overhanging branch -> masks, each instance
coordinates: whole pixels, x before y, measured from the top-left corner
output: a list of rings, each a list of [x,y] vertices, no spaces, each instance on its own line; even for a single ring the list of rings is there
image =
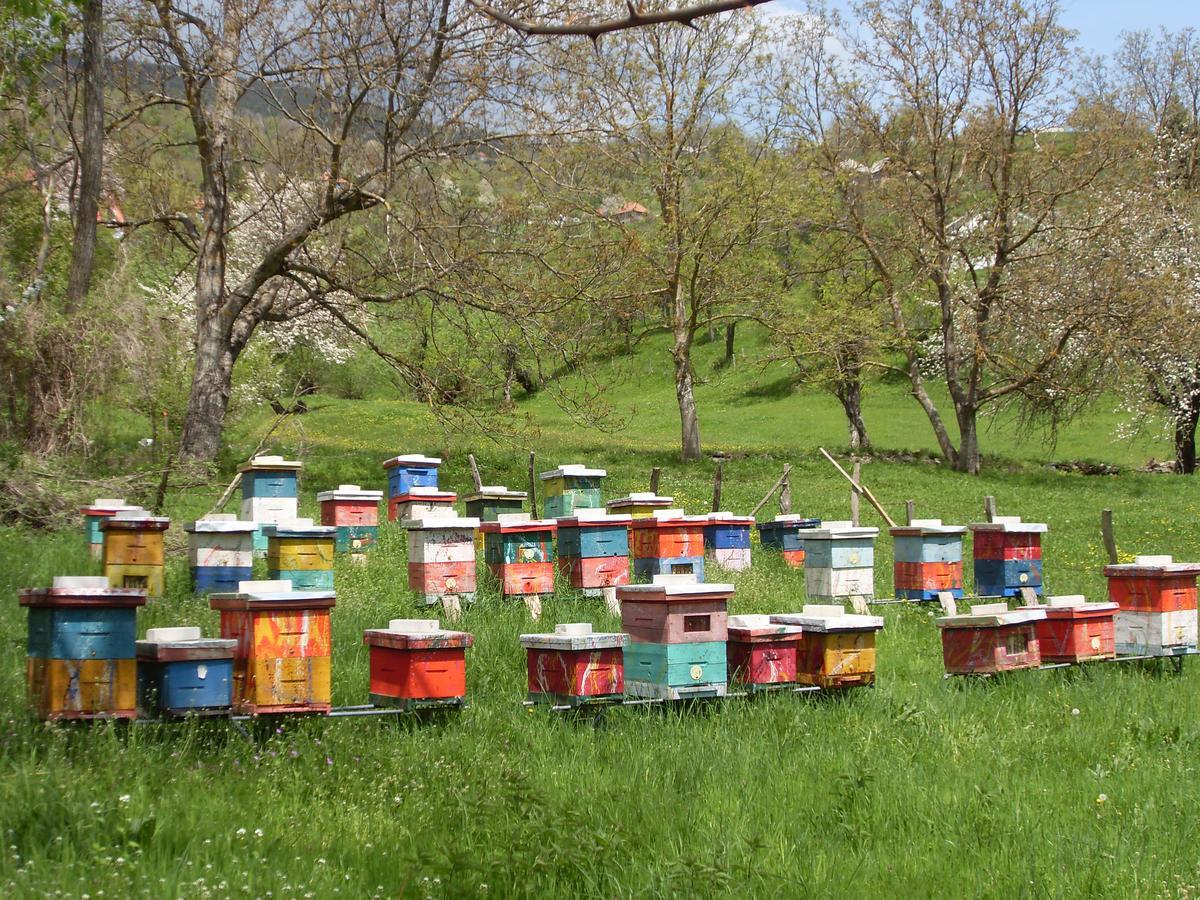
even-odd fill
[[[735,10],[745,9],[764,4],[771,0],[719,0],[659,11],[645,12],[631,0],[626,0],[628,15],[624,18],[576,24],[541,24],[519,19],[479,0],[467,0],[476,10],[526,36],[539,35],[562,36],[585,36],[594,40],[605,34],[623,30],[665,23],[675,23],[692,26],[695,19]]]

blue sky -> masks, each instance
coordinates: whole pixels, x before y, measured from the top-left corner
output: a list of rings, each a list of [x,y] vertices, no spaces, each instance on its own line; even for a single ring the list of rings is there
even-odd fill
[[[1145,0],[1141,2],[1114,2],[1110,0],[1063,0],[1063,24],[1077,31],[1080,46],[1091,53],[1109,53],[1117,46],[1119,33],[1127,30],[1156,29],[1162,26],[1174,31],[1190,26],[1200,29],[1200,5],[1194,0],[1183,2],[1176,0]],[[803,0],[776,0],[767,7],[799,11],[805,7]],[[843,0],[829,0],[833,5],[844,10],[849,5]]]

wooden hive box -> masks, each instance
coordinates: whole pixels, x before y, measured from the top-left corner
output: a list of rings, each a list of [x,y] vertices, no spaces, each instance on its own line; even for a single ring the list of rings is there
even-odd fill
[[[975,591],[979,596],[1019,597],[1022,588],[1031,588],[1041,596],[1043,580],[1041,539],[1049,526],[1039,523],[1025,523],[1018,517],[997,517],[991,523],[975,523],[968,526],[973,533],[973,547]]]
[[[123,499],[107,498],[99,498],[90,505],[81,507],[80,511],[84,518],[84,532],[92,558],[102,560],[104,539],[101,521],[115,515],[118,511],[136,508],[126,503]]]
[[[543,490],[543,514],[546,519],[571,516],[579,509],[594,509],[603,508],[601,497],[601,483],[607,474],[606,470],[589,468],[579,464],[568,464],[539,475]]]
[[[236,640],[231,639],[203,638],[199,627],[169,627],[148,630],[145,639],[136,643],[138,694],[142,711],[152,715],[175,717],[187,715],[224,715],[231,711]]]
[[[697,581],[703,581],[705,573],[704,548],[704,528],[707,523],[707,516],[686,516],[681,509],[657,510],[649,517],[633,519],[630,526],[630,554],[632,577],[645,581],[652,581],[657,575],[694,575]]]
[[[1119,654],[1156,656],[1176,654],[1197,646],[1197,576],[1200,572],[1200,564],[1174,562],[1171,556],[1138,556],[1132,564],[1112,565],[1105,567],[1109,599],[1120,607],[1115,615],[1115,648]]]
[[[821,520],[816,518],[805,518],[798,515],[787,514],[775,516],[772,521],[757,524],[761,544],[764,550],[777,551],[781,553],[786,564],[793,568],[803,569],[805,561],[804,538],[806,533],[821,526]]]
[[[435,487],[414,487],[405,493],[389,498],[388,505],[388,521],[393,522],[400,522],[432,515],[441,515],[452,513],[458,495],[454,492],[441,490]]]
[[[1006,603],[972,605],[970,614],[943,617],[935,620],[942,634],[944,668],[948,674],[990,674],[1040,667],[1042,660],[1038,635],[1038,623],[1047,617],[1043,607],[1031,607],[1009,610]]]
[[[612,515],[598,509],[580,509],[574,516],[557,519],[557,563],[560,576],[565,577],[570,585],[588,595],[599,595],[605,588],[629,584],[629,526],[632,521],[630,516]]]
[[[475,535],[480,523],[477,518],[456,516],[452,514],[407,520],[402,523],[407,532],[408,552],[408,575],[410,589],[423,597],[425,603],[432,605],[447,597],[456,597],[465,602],[474,601],[477,588]]]
[[[502,595],[507,597],[539,595],[552,593],[554,589],[556,523],[552,520],[530,520],[527,514],[514,515],[502,515],[499,521],[481,523],[485,544],[485,562],[489,571],[499,583]]]
[[[387,474],[389,499],[409,493],[413,487],[424,487],[437,488],[439,468],[442,462],[441,458],[429,457],[418,454],[402,454],[387,460],[382,464]]]
[[[391,621],[388,628],[364,631],[363,641],[370,649],[370,702],[377,706],[388,706],[408,709],[461,706],[466,696],[466,649],[473,645],[473,636],[469,633],[441,629],[437,619],[397,619]]]
[[[554,633],[520,635],[520,642],[527,654],[527,683],[529,700],[556,705],[580,706],[594,703],[620,701],[624,691],[624,667],[623,648],[629,644],[629,636],[622,633],[595,633],[590,623],[557,624]]]
[[[239,521],[233,515],[213,514],[185,525],[189,544],[189,564],[193,590],[197,593],[224,592],[236,590],[239,583],[252,578],[254,536],[258,527],[255,522]]]
[[[355,484],[342,484],[337,489],[317,493],[322,525],[336,527],[335,552],[351,554],[355,558],[362,558],[362,554],[376,544],[378,537],[379,513],[379,503],[383,495],[381,491],[365,490]]]
[[[269,578],[274,581],[289,580],[296,590],[332,591],[334,587],[334,560],[336,533],[336,527],[314,525],[311,519],[299,519],[290,523],[263,526],[268,538],[267,562]]]
[[[164,533],[169,526],[170,518],[152,516],[145,509],[129,508],[102,520],[101,525],[104,536],[103,563],[106,576],[111,587],[140,588],[145,589],[149,597],[160,597],[164,589]]]
[[[631,642],[625,649],[626,693],[634,696],[667,700],[724,696],[727,690],[727,604],[735,589],[730,584],[701,584],[689,576],[658,576],[653,584],[623,586],[616,589],[622,615],[622,629],[630,635]]]
[[[741,571],[751,568],[751,531],[755,523],[752,516],[736,516],[729,512],[716,512],[710,514],[704,527],[704,542],[706,559],[729,571]]]
[[[260,556],[266,555],[267,539],[263,526],[267,524],[277,524],[294,520],[298,517],[298,473],[302,466],[302,462],[287,460],[280,456],[260,455],[237,468],[241,475],[242,497],[239,518],[244,521],[254,521],[259,526],[254,535],[254,552]]]
[[[894,585],[896,597],[913,600],[936,600],[940,592],[949,592],[958,599],[963,596],[962,538],[966,531],[965,527],[943,525],[940,519],[914,520],[910,525],[893,527],[888,531],[894,540]]]
[[[56,577],[51,588],[22,590],[18,603],[28,610],[26,673],[29,698],[35,713],[44,720],[71,719],[135,718],[137,690],[136,655],[136,611],[148,599],[144,589],[113,588],[105,577]]]
[[[805,554],[804,564],[806,592],[809,599],[827,599],[834,600],[857,596],[869,598],[874,597],[874,541],[880,529],[873,527],[852,526],[850,522],[827,522],[821,528],[811,530],[804,536]]]
[[[728,623],[727,661],[730,681],[753,692],[773,690],[790,687],[797,683],[799,651],[803,628],[797,626],[772,623],[769,615],[742,615],[730,617]]]
[[[331,634],[330,611],[336,602],[333,590],[296,591],[288,581],[243,581],[238,591],[210,596],[210,606],[220,612],[220,637],[235,640],[233,683],[233,705],[236,712],[252,715],[286,713],[327,713],[331,707]]]
[[[480,519],[480,523],[498,521],[500,515],[520,515],[523,511],[524,504],[528,497],[528,492],[512,491],[503,486],[484,486],[478,491],[465,495],[464,500],[465,511],[467,516]],[[478,552],[482,553],[484,546],[484,534],[479,530],[476,534],[476,547]]]
[[[798,626],[803,630],[797,653],[797,681],[801,684],[816,686],[826,689],[854,687],[874,684],[876,674],[876,634],[885,627],[883,617],[847,614],[842,606],[806,604],[799,613],[770,615],[772,623]]]
[[[1078,663],[1090,660],[1114,658],[1116,654],[1114,613],[1119,609],[1116,603],[1088,603],[1082,594],[1048,598],[1048,605],[1043,608],[1047,617],[1035,623],[1041,659],[1045,663]]]
[[[649,518],[657,511],[671,508],[674,501],[672,497],[664,496],[659,496],[652,492],[633,492],[627,496],[608,501],[606,507],[610,513],[630,516],[634,518]]]

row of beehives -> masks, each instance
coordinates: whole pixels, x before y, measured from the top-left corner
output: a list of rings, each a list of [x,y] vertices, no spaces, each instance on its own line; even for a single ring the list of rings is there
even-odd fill
[[[204,639],[193,626],[150,629],[143,640],[136,640],[136,612],[146,601],[145,590],[110,586],[104,578],[58,577],[51,588],[23,590],[19,602],[28,609],[27,679],[32,705],[46,719],[136,718],[139,714],[157,716],[306,713],[331,712],[332,590],[296,590],[287,581],[243,582],[236,591],[211,595],[210,605],[220,613],[220,637]],[[590,625],[560,625],[554,633],[521,635],[527,654],[530,699],[573,705],[631,697],[666,699],[725,696],[729,679],[753,691],[808,686],[827,689],[872,684],[875,672],[875,632],[884,626],[881,618],[847,614],[838,606],[806,606],[800,614],[728,617],[727,606],[733,586],[700,583],[678,576],[619,589],[623,633],[594,634]],[[363,640],[370,648],[370,703],[377,707],[423,708],[460,705],[466,696],[465,650],[473,644],[470,633],[442,630],[436,620],[405,620],[364,632]]]

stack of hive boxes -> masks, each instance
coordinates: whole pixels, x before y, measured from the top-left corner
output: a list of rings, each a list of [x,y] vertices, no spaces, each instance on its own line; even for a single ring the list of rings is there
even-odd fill
[[[203,638],[198,627],[181,626],[148,629],[145,639],[136,643],[138,694],[143,712],[169,717],[228,714],[232,703],[233,663],[237,641],[226,638]]]
[[[1122,654],[1156,656],[1179,654],[1197,646],[1197,576],[1200,572],[1200,564],[1174,562],[1171,556],[1137,556],[1133,564],[1111,565],[1103,569],[1108,582],[1108,598],[1120,606],[1115,615],[1115,650]]]
[[[605,588],[629,584],[629,526],[632,520],[629,516],[611,515],[600,509],[578,509],[574,516],[557,519],[557,563],[560,576],[566,578],[570,585],[588,595],[599,595]]]
[[[634,518],[630,525],[630,555],[632,575],[637,580],[650,581],[657,575],[691,575],[698,581],[703,581],[705,572],[704,545],[704,529],[708,522],[707,516],[686,516],[682,509],[656,510],[650,517]]]
[[[409,504],[427,502],[439,506],[453,504],[455,497],[454,493],[438,491],[438,476],[442,459],[416,454],[405,454],[391,458],[383,463],[388,478],[388,520],[393,522],[415,517]],[[426,489],[417,494],[412,493],[415,488]]]
[[[741,571],[751,568],[751,530],[755,523],[752,516],[736,516],[729,512],[714,512],[707,517],[708,521],[704,527],[704,542],[706,559],[729,571]]]
[[[849,522],[827,522],[820,528],[809,531],[804,537],[805,559],[805,584],[808,598],[838,600],[850,597],[870,598],[874,596],[874,544],[879,528],[854,526]]]
[[[1023,588],[1030,588],[1038,595],[1042,594],[1043,577],[1041,540],[1048,527],[1040,523],[1023,523],[1019,517],[996,517],[992,522],[970,524],[973,536],[975,594],[985,597],[1018,597]]]
[[[379,510],[378,505],[383,495],[381,491],[365,490],[354,484],[342,484],[335,490],[320,492],[317,497],[320,507],[322,525],[336,527],[335,552],[350,554],[352,558],[363,559],[366,550],[374,546],[378,539]]]
[[[337,528],[314,525],[311,519],[298,519],[288,523],[264,526],[268,539],[267,565],[269,578],[274,581],[287,580],[297,590],[321,590],[332,591],[334,587],[334,551]]]
[[[389,521],[403,522],[428,516],[452,514],[457,496],[455,492],[442,490],[436,487],[414,486],[405,493],[389,502],[388,511]]]
[[[465,652],[474,642],[470,633],[441,629],[438,619],[392,619],[387,629],[373,629],[364,631],[363,641],[370,649],[370,702],[377,706],[422,709],[460,706],[465,702],[466,686]]]
[[[621,606],[622,630],[630,635],[630,643],[625,649],[625,692],[633,696],[666,700],[725,696],[727,689],[728,602],[735,588],[728,584],[699,584],[685,576],[661,577],[654,584],[622,586],[616,590]]]
[[[84,515],[84,531],[92,558],[99,560],[103,559],[103,546],[104,540],[101,522],[105,519],[115,515],[118,511],[133,508],[122,499],[106,498],[98,498],[93,504],[81,508],[80,512]]]
[[[602,469],[592,469],[580,464],[559,465],[555,470],[539,474],[543,489],[543,513],[545,518],[550,519],[571,516],[579,509],[602,509],[600,485],[607,472]]]
[[[137,713],[136,610],[146,602],[145,590],[111,586],[104,577],[55,577],[51,589],[30,589],[19,593],[19,604],[28,609],[27,682],[30,700],[38,716],[45,719],[135,718]]]
[[[255,522],[239,521],[233,514],[211,514],[184,526],[189,535],[189,562],[193,591],[199,593],[235,591],[240,582],[252,579],[254,536],[259,527]]]
[[[478,519],[450,514],[406,520],[403,524],[407,532],[409,589],[421,595],[425,603],[431,605],[451,596],[467,603],[474,600],[477,587],[475,533],[480,524]]]
[[[890,528],[890,533],[894,540],[894,585],[896,598],[913,600],[936,600],[940,592],[948,592],[958,599],[963,596],[962,538],[966,531],[965,527],[943,525],[940,519],[914,520],[909,525]]]
[[[772,521],[757,524],[763,550],[781,551],[785,563],[792,567],[800,569],[804,568],[805,562],[804,538],[811,531],[821,526],[821,520],[788,514],[776,516]]]
[[[552,520],[531,520],[527,513],[515,514],[501,514],[498,521],[481,523],[485,544],[485,562],[489,571],[499,583],[502,595],[506,597],[526,597],[553,593],[554,587],[556,523]]]
[[[103,558],[104,571],[110,586],[117,588],[138,588],[146,590],[149,597],[161,597],[164,590],[164,533],[170,525],[170,518],[153,516],[143,508],[130,507],[100,521],[104,537]]]
[[[287,581],[248,581],[241,584],[238,591],[210,596],[210,606],[220,612],[220,637],[235,640],[233,683],[233,705],[236,712],[250,715],[284,713],[327,713],[331,707],[331,633],[330,612],[336,601],[333,590],[298,591]]]
[[[624,689],[623,648],[629,644],[629,635],[622,633],[596,633],[590,623],[557,624],[553,633],[527,634],[520,635],[520,642],[527,652],[527,685],[529,699],[535,702],[576,707],[590,704],[616,702],[622,700]]]
[[[267,537],[263,526],[291,521],[298,517],[298,473],[303,464],[298,461],[288,461],[279,456],[265,455],[254,457],[251,461],[240,466],[242,493],[240,520],[256,522],[258,526],[254,539],[254,553],[260,557],[266,554],[267,547]]]

